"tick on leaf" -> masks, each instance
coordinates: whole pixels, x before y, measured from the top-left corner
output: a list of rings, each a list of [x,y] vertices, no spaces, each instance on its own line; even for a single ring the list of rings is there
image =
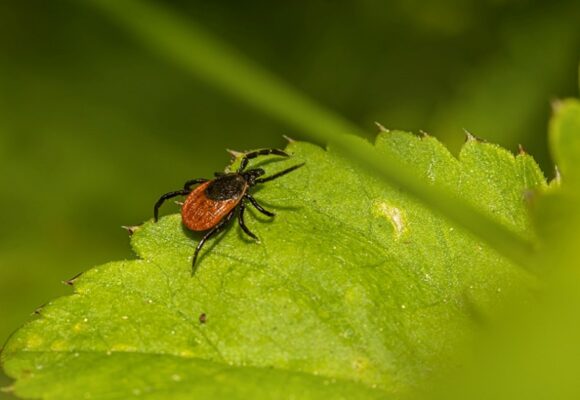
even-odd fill
[[[199,178],[187,181],[182,190],[169,192],[161,196],[154,206],[154,221],[158,222],[158,212],[161,205],[168,199],[179,196],[187,196],[181,208],[182,223],[191,231],[207,231],[196,247],[192,262],[192,275],[195,271],[196,261],[199,253],[206,241],[221,230],[233,217],[238,211],[238,222],[243,231],[254,240],[259,241],[258,237],[248,229],[244,221],[244,213],[247,201],[251,204],[260,212],[270,217],[276,214],[264,209],[248,191],[252,187],[281,177],[303,166],[304,163],[293,166],[268,177],[260,178],[266,173],[262,168],[246,169],[250,159],[270,154],[286,157],[290,156],[283,151],[276,149],[263,149],[245,154],[242,158],[238,170],[233,173],[226,173],[216,172],[214,179]]]

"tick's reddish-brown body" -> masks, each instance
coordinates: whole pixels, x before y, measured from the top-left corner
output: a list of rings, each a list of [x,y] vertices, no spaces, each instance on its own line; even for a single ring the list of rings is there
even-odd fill
[[[236,207],[246,193],[248,185],[242,178],[236,179],[239,175],[227,175],[216,179],[203,183],[192,191],[186,199],[182,207],[181,212],[183,224],[189,229],[193,231],[205,231],[214,227]],[[235,185],[235,191],[230,192],[225,195],[219,196],[216,192],[224,186],[223,183]]]
[[[287,153],[277,149],[264,149],[245,154],[242,158],[238,170],[233,173],[216,173],[216,178],[209,180],[204,178],[191,180],[186,182],[183,189],[164,194],[156,203],[154,207],[154,219],[157,223],[159,208],[166,200],[178,196],[187,196],[181,210],[182,222],[190,231],[208,231],[198,244],[194,253],[192,263],[192,272],[193,274],[197,257],[206,240],[221,230],[233,217],[237,209],[239,225],[246,234],[258,242],[258,237],[251,232],[244,223],[244,212],[247,201],[253,205],[258,211],[270,217],[275,215],[264,209],[248,192],[249,188],[278,178],[287,174],[302,166],[303,164],[295,165],[266,178],[260,178],[266,172],[260,168],[245,170],[249,160],[258,156],[273,154],[288,157]],[[193,189],[194,185],[200,185]]]

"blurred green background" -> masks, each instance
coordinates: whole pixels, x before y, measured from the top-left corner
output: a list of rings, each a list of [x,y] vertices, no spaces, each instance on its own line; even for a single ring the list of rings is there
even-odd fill
[[[0,342],[27,320],[37,306],[71,291],[59,282],[89,268],[111,260],[132,257],[126,233],[119,226],[137,224],[151,217],[152,205],[160,194],[178,187],[188,178],[206,176],[224,167],[229,159],[225,147],[239,150],[284,145],[282,134],[300,138],[297,133],[212,89],[154,54],[81,1],[0,1],[0,262]],[[169,1],[162,2],[202,25],[307,94],[363,127],[372,139],[375,120],[390,128],[429,132],[457,151],[463,140],[463,129],[515,151],[519,142],[538,159],[549,177],[553,171],[546,147],[546,125],[552,99],[576,95],[580,49],[580,1],[489,0],[385,1],[292,1],[273,5],[255,1]],[[0,386],[9,382],[0,375]]]

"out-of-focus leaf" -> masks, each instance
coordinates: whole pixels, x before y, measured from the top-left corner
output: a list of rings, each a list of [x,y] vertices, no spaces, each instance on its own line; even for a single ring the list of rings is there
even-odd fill
[[[514,306],[494,315],[486,331],[482,333],[475,359],[466,366],[464,374],[453,375],[450,381],[446,381],[435,391],[431,390],[422,398],[451,399],[487,399],[510,400],[518,398],[535,400],[546,399],[570,400],[580,398],[580,386],[578,382],[578,360],[580,356],[580,290],[580,270],[578,266],[578,251],[580,244],[580,182],[577,178],[580,166],[580,109],[578,100],[565,100],[557,105],[550,124],[550,140],[554,157],[564,170],[560,183],[551,186],[549,191],[535,200],[534,217],[540,244],[536,260],[536,269],[541,272],[541,283],[538,294],[532,301],[524,306]]]
[[[556,113],[550,124],[550,135],[549,137],[553,155],[558,167],[564,176],[564,179],[576,180],[580,180],[580,100],[572,99],[554,103]],[[576,185],[579,182],[572,182]]]

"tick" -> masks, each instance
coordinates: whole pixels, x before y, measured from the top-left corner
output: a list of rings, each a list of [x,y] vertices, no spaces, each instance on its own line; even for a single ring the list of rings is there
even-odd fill
[[[199,178],[185,182],[183,189],[166,193],[159,198],[154,207],[154,221],[158,222],[158,210],[166,200],[179,196],[187,196],[181,208],[182,223],[191,231],[207,231],[196,247],[192,262],[192,275],[195,271],[195,267],[199,252],[208,239],[216,234],[227,225],[237,211],[239,225],[244,232],[253,239],[259,242],[258,237],[248,229],[244,221],[244,213],[247,202],[253,205],[258,211],[267,216],[274,217],[275,214],[264,209],[249,192],[250,188],[279,178],[303,166],[304,163],[293,166],[268,177],[261,177],[266,173],[262,168],[246,169],[250,159],[266,155],[276,155],[284,157],[290,157],[284,151],[276,149],[263,149],[245,154],[241,160],[239,168],[233,173],[226,173],[216,172],[214,179]]]

